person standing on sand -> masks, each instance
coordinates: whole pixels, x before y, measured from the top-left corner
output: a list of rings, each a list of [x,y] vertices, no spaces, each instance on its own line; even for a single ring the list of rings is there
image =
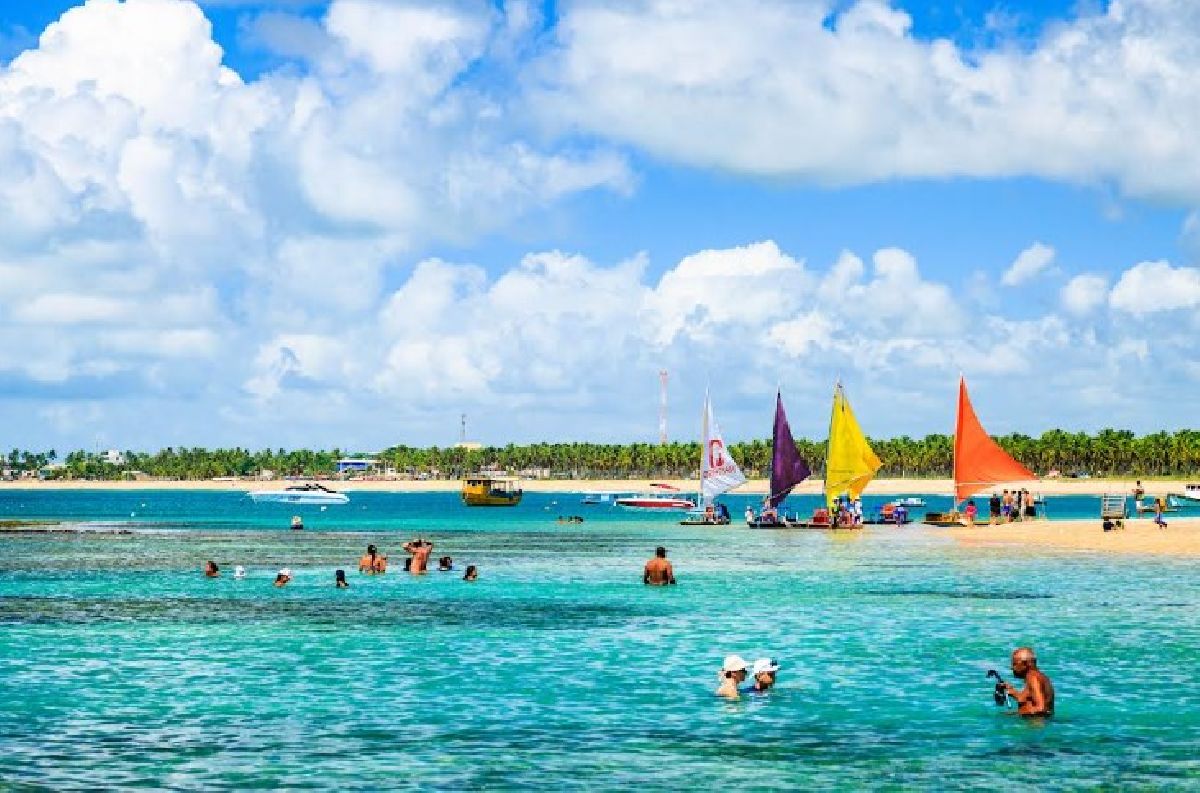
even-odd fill
[[[644,585],[663,586],[676,584],[672,564],[666,559],[667,551],[665,547],[660,546],[656,548],[655,557],[647,562],[644,569],[643,581]]]
[[[976,521],[977,513],[977,509],[974,500],[969,500],[964,512],[965,518],[965,525],[970,526],[974,526]]]
[[[1011,685],[1006,684],[1007,693],[1018,703],[1018,716],[1053,716],[1055,697],[1054,688],[1048,677],[1038,669],[1037,662],[1033,649],[1029,647],[1021,647],[1013,652],[1011,666],[1013,674],[1025,681],[1024,689],[1019,691]]]
[[[1133,498],[1136,506],[1140,506],[1145,494],[1145,491],[1140,480],[1137,480],[1133,492]]]
[[[1154,503],[1154,512],[1155,510],[1154,523],[1161,529],[1165,529],[1168,527],[1164,517],[1165,507],[1165,500],[1161,497],[1156,497]]]
[[[416,575],[423,574],[427,572],[428,561],[434,546],[432,542],[418,538],[407,543],[403,547],[404,550],[411,555],[411,563],[408,568],[410,573]]]
[[[989,502],[989,525],[994,525],[1000,522],[1002,504],[999,495],[994,492],[991,496]]]

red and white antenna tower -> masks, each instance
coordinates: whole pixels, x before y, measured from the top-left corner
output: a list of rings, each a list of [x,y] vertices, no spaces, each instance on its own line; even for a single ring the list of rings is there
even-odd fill
[[[660,445],[667,445],[667,401],[668,371],[664,369],[659,371],[660,385],[659,426],[659,441]]]

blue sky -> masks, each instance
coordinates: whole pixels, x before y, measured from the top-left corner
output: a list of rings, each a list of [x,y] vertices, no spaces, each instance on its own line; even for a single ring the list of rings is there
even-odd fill
[[[706,381],[731,438],[764,435],[774,386],[783,385],[799,434],[821,435],[833,378],[843,377],[869,434],[946,432],[957,372],[969,375],[984,422],[999,432],[1127,426],[1142,431],[1189,425],[1200,362],[1190,350],[1200,301],[1194,209],[1200,198],[1200,167],[1189,143],[1198,93],[1188,41],[1200,17],[1186,2],[1127,2],[1119,14],[1100,2],[697,2],[693,8],[645,3],[200,2],[7,2],[0,18],[0,162],[9,164],[0,180],[0,267],[12,286],[0,289],[0,416],[14,446],[219,444],[377,446],[452,442],[463,410],[481,441],[653,438],[657,369],[672,370],[672,425],[686,438]],[[59,35],[38,45],[39,34],[62,16]]]

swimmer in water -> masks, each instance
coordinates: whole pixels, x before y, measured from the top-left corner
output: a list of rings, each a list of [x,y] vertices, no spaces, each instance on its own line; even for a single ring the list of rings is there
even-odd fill
[[[275,588],[282,587],[287,585],[292,579],[290,569],[286,568],[282,568],[278,573],[274,583]]]
[[[453,566],[452,557],[448,556],[444,556],[439,559],[438,566],[438,571],[453,571]]]
[[[738,685],[746,679],[748,663],[739,655],[734,654],[726,657],[718,676],[721,682],[715,693],[719,696],[731,699],[737,699],[739,695]]]
[[[411,564],[409,567],[409,572],[414,575],[423,574],[427,572],[428,561],[434,546],[432,542],[421,538],[418,538],[407,543],[402,548],[411,555]]]
[[[466,569],[463,579],[465,581],[475,581],[478,577],[478,568],[474,565],[469,565]]]
[[[206,577],[217,577],[220,575],[218,566],[214,561],[206,561],[204,573]]]
[[[365,555],[360,558],[359,567],[360,572],[367,574],[374,574],[378,572],[377,567],[378,553],[375,544],[369,544]]]
[[[672,564],[666,559],[667,551],[666,547],[658,546],[656,550],[656,556],[646,563],[644,570],[643,584],[657,586],[676,585]]]
[[[776,677],[779,667],[778,663],[771,659],[763,658],[755,661],[751,669],[752,685],[742,690],[742,693],[759,695],[767,693],[776,683]]]
[[[349,586],[345,576],[345,572],[342,568],[335,570],[335,584],[336,588],[348,588]]]
[[[1012,653],[1011,667],[1013,674],[1025,681],[1025,688],[1019,692],[1015,687],[1006,684],[1007,693],[1018,703],[1018,716],[1053,716],[1055,695],[1053,685],[1049,679],[1037,666],[1037,662],[1033,649],[1029,647],[1020,647]]]

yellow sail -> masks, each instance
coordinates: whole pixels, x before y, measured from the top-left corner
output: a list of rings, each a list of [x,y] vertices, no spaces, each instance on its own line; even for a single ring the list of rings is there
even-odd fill
[[[843,389],[839,383],[835,390],[830,427],[825,477],[825,492],[827,503],[831,506],[840,495],[847,494],[857,499],[882,464],[869,445],[846,399]]]

